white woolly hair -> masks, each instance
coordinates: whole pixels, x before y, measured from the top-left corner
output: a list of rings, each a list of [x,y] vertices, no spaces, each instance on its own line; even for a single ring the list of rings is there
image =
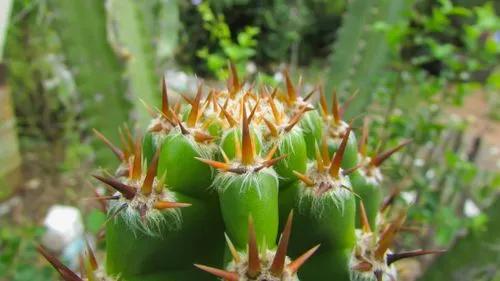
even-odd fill
[[[352,187],[348,176],[343,176],[341,170],[339,179],[335,179],[326,173],[321,173],[317,172],[314,162],[311,161],[308,165],[307,171],[310,171],[309,176],[316,182],[327,182],[333,187],[319,195],[316,194],[316,191],[319,186],[309,187],[305,186],[302,182],[299,182],[299,211],[305,211],[306,206],[305,202],[309,201],[312,202],[311,210],[312,214],[318,218],[321,218],[327,205],[334,204],[337,209],[339,209],[343,215],[345,207],[345,202],[353,197]]]
[[[160,237],[165,231],[170,230],[174,231],[181,229],[182,221],[181,211],[177,208],[162,210],[154,209],[153,204],[158,200],[164,200],[170,202],[176,202],[175,194],[165,189],[161,195],[151,199],[139,198],[136,197],[141,195],[139,191],[134,199],[130,200],[121,198],[110,207],[109,215],[114,215],[118,210],[119,212],[114,218],[115,220],[119,216],[135,235],[136,236],[138,232],[151,236]],[[138,204],[144,204],[146,207],[146,212],[144,218],[142,218],[138,209]],[[123,210],[119,210],[124,206],[125,206]],[[150,195],[153,196],[154,192]]]
[[[276,173],[273,169],[268,167],[261,170],[257,172],[254,172],[253,168],[242,174],[238,174],[230,172],[219,172],[212,183],[212,187],[216,189],[220,192],[223,192],[231,185],[236,181],[242,181],[240,192],[245,192],[248,188],[252,187],[257,187],[259,198],[261,197],[260,191],[262,183],[259,179],[258,174],[267,174],[273,176],[274,179],[276,179],[276,185],[278,185],[278,178]]]

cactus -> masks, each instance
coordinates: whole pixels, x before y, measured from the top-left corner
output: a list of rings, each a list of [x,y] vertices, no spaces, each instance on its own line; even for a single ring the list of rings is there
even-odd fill
[[[125,95],[121,74],[122,66],[107,41],[104,5],[102,1],[95,0],[87,1],[83,0],[69,1],[52,0],[48,2],[54,12],[55,26],[60,36],[65,56],[68,64],[74,66],[73,72],[82,103],[82,115],[88,124],[83,125],[88,128],[98,128],[113,140],[118,140],[116,128],[122,124],[128,117],[131,106]],[[111,164],[112,159],[105,151],[105,147],[98,142],[93,142],[98,157],[97,162],[102,165]],[[81,21],[81,14],[86,15],[94,20]]]
[[[150,104],[156,104],[157,97],[155,93],[157,82],[157,78],[154,71],[155,61],[155,56],[153,48],[145,21],[136,1],[127,0],[123,1],[110,0],[106,2],[108,38],[116,54],[125,59],[125,76],[128,82],[129,88],[128,90],[133,98],[132,102],[138,114],[138,125],[146,125],[149,120],[148,115],[142,108],[139,98]]]
[[[271,90],[265,86],[255,87],[240,80],[234,66],[230,63],[227,89],[206,89],[201,83],[194,97],[182,96],[186,103],[173,104],[166,83],[162,82],[161,107],[147,106],[152,119],[145,133],[133,133],[125,127],[119,130],[121,145],[115,145],[102,133],[95,131],[97,136],[121,162],[112,173],[94,174],[96,179],[115,190],[114,194],[102,195],[97,199],[108,201],[108,220],[106,226],[106,262],[104,267],[92,265],[86,280],[214,280],[215,276],[224,280],[238,281],[249,280],[271,281],[376,279],[387,280],[392,273],[391,264],[397,259],[435,252],[425,251],[394,254],[389,249],[402,224],[404,215],[398,216],[395,222],[387,223],[384,218],[390,211],[390,205],[367,193],[358,194],[371,179],[373,173],[382,162],[404,145],[367,159],[364,143],[368,132],[364,130],[360,155],[352,127],[341,119],[343,110],[334,96],[331,114],[327,109],[325,97],[321,89],[319,106],[312,104],[310,98],[316,90],[304,96],[285,71],[285,86]],[[80,281],[45,252],[41,251],[67,280]],[[371,206],[371,212],[379,213],[377,223],[365,213],[364,200]],[[362,209],[358,216],[361,220],[356,230],[356,208]],[[98,268],[102,277],[94,278],[92,272]],[[378,181],[373,188],[378,192],[383,191]],[[291,231],[292,218],[297,230]],[[278,236],[280,227],[284,232]]]
[[[358,97],[353,101],[348,113],[351,117],[361,113],[363,109],[369,104],[377,78],[377,72],[388,63],[390,56],[389,43],[382,32],[375,28],[377,22],[383,22],[389,25],[397,24],[406,19],[414,0],[354,0],[349,2],[338,37],[333,46],[333,53],[330,58],[331,64],[329,76],[333,78],[328,80],[327,89],[330,91],[335,88],[341,93],[348,93],[354,90],[359,90]]]

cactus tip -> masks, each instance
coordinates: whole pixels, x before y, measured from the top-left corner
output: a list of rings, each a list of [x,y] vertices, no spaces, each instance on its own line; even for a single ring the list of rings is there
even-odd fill
[[[195,264],[193,265],[200,269],[211,274],[223,279],[223,280],[230,281],[238,281],[239,277],[238,273],[234,272],[231,272],[203,265],[199,264]]]
[[[315,253],[320,246],[319,244],[309,250],[293,261],[287,266],[288,270],[292,273],[296,273],[305,262]]]
[[[278,277],[282,275],[285,266],[285,262],[287,253],[288,245],[290,237],[293,217],[293,209],[289,215],[286,224],[279,241],[278,247],[271,266],[270,269],[271,274]]]

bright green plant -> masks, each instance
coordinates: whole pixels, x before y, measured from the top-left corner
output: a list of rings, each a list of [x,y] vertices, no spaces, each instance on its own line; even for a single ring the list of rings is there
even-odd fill
[[[299,280],[349,280],[353,276],[389,281],[393,273],[390,265],[398,259],[432,253],[428,251],[394,254],[389,249],[402,225],[405,212],[399,215],[395,223],[386,223],[388,205],[380,215],[378,208],[370,208],[365,215],[362,200],[380,202],[378,198],[360,197],[360,229],[376,238],[367,216],[380,216],[379,226],[382,231],[377,244],[356,233],[356,187],[349,177],[362,166],[365,172],[357,174],[361,182],[370,182],[369,169],[374,169],[397,149],[375,156],[369,168],[358,164],[358,146],[350,125],[341,120],[342,110],[335,97],[330,114],[326,107],[325,96],[321,93],[320,114],[310,99],[314,92],[304,96],[301,88],[293,83],[285,70],[285,87],[271,90],[265,86],[253,87],[239,80],[235,65],[230,64],[226,90],[211,89],[206,93],[202,84],[194,97],[183,96],[185,104],[172,105],[165,82],[163,82],[161,107],[156,111],[144,136],[134,136],[126,130],[121,130],[122,146],[115,146],[102,134],[96,131],[96,135],[110,148],[120,162],[114,173],[96,174],[95,178],[117,192],[98,198],[109,201],[108,222],[106,226],[106,262],[104,267],[90,259],[86,267],[86,280],[212,280],[212,275],[231,281],[258,280],[286,281]],[[55,266],[67,281],[84,280],[67,269],[41,247],[40,251]],[[292,217],[299,231],[291,231]],[[281,224],[283,235],[277,235]],[[293,262],[286,253],[296,258]],[[372,188],[381,190],[381,185]]]
[[[227,77],[228,74],[224,67],[228,59],[235,62],[238,68],[242,71],[250,59],[256,55],[255,48],[257,44],[255,37],[259,34],[260,30],[256,27],[248,26],[236,35],[235,40],[232,36],[231,31],[222,14],[215,14],[210,7],[208,1],[202,3],[198,6],[198,10],[203,20],[203,28],[209,32],[210,40],[217,42],[217,49],[211,51],[207,46],[197,51],[197,55],[205,61],[208,69],[220,79]]]

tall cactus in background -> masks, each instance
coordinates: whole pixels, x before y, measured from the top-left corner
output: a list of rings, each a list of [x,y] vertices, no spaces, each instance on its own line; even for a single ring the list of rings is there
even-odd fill
[[[113,140],[119,140],[116,128],[128,119],[131,106],[125,94],[123,79],[121,75],[123,67],[108,43],[106,31],[106,15],[104,3],[98,0],[77,0],[73,1],[55,0],[50,0],[49,5],[54,12],[55,26],[60,36],[68,64],[73,66],[72,70],[74,74],[78,90],[81,96],[82,113],[87,123],[83,125],[87,128],[97,127]],[[103,151],[105,147],[95,141],[97,162],[101,164],[109,164],[112,159]],[[89,20],[82,21],[81,15],[85,15]]]
[[[120,162],[114,173],[98,173],[95,178],[116,191],[112,194],[103,194],[97,199],[108,201],[108,221],[106,225],[106,264],[100,267],[93,257],[83,263],[87,280],[149,280],[153,281],[214,280],[213,276],[232,281],[362,280],[395,280],[392,263],[399,259],[437,252],[423,251],[392,253],[390,249],[406,215],[399,212],[394,222],[385,222],[390,209],[385,205],[376,228],[371,227],[362,201],[373,201],[370,196],[358,198],[361,222],[356,230],[356,187],[350,176],[359,169],[376,169],[358,164],[358,146],[350,125],[341,120],[342,109],[334,97],[331,114],[327,108],[325,96],[321,93],[319,112],[309,99],[314,92],[304,96],[285,71],[285,87],[270,89],[264,85],[254,86],[239,80],[234,65],[230,65],[227,89],[206,89],[201,83],[194,97],[182,96],[186,103],[173,103],[164,80],[162,84],[161,106],[148,108],[152,118],[144,135],[133,136],[128,130],[120,130],[122,146],[115,145],[97,130],[95,135],[108,146]],[[84,281],[40,247],[40,251],[56,267],[66,281]],[[371,163],[377,167],[393,150],[375,157]],[[370,172],[358,173],[361,182],[369,182]],[[294,219],[295,230],[290,229]],[[280,227],[284,233],[278,235]]]
[[[373,86],[377,84],[377,77],[380,69],[386,67],[390,56],[390,47],[384,32],[376,29],[376,23],[383,22],[389,25],[393,25],[405,20],[414,0],[351,0],[349,4],[336,40],[333,46],[333,53],[330,59],[329,79],[327,85],[327,90],[337,89],[342,94],[350,93],[355,90],[359,91],[357,98],[352,101],[348,112],[351,117],[362,112],[363,108],[369,104],[373,90]]]
[[[157,97],[155,94],[158,79],[155,74],[155,55],[153,47],[152,37],[147,27],[139,6],[140,5],[137,1],[127,0],[106,0],[107,24],[107,33],[111,45],[119,57],[124,58],[125,64],[125,77],[127,80],[128,90],[131,94],[132,100],[137,112],[138,124],[142,126],[147,125],[148,119],[148,114],[142,108],[140,98],[148,104],[156,104]]]

